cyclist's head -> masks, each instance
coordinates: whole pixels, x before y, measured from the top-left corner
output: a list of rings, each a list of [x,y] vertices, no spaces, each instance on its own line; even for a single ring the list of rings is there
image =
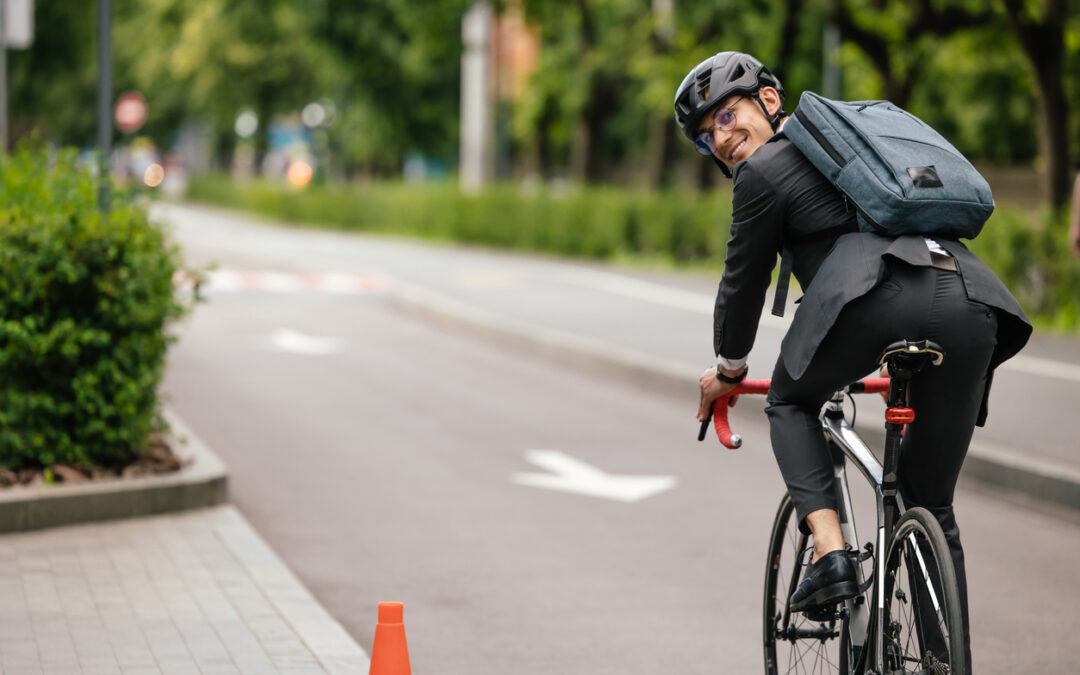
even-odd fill
[[[676,93],[674,104],[676,122],[686,137],[694,142],[700,153],[713,156],[727,177],[731,176],[730,170],[738,160],[749,155],[775,132],[783,115],[784,90],[779,80],[755,57],[739,52],[721,52],[700,63],[687,74]],[[748,141],[732,159],[731,154],[743,140]],[[742,103],[744,98],[748,104],[757,103],[756,107]],[[726,113],[735,113],[734,119]]]

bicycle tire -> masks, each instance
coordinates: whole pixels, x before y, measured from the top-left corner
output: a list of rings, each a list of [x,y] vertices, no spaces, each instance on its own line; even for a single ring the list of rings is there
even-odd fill
[[[788,608],[790,596],[801,577],[802,568],[798,559],[800,551],[805,548],[807,537],[799,532],[793,504],[789,496],[785,494],[777,511],[770,538],[764,592],[764,608],[763,640],[766,675],[782,675],[796,673],[803,675],[833,675],[844,672],[849,661],[841,635],[846,629],[846,619],[835,616],[828,620],[813,620],[802,613],[792,613]]]
[[[939,524],[930,512],[922,508],[912,508],[899,519],[888,547],[884,579],[885,623],[883,639],[886,673],[928,673],[936,675],[962,674],[966,672],[963,628],[959,588],[947,542]]]

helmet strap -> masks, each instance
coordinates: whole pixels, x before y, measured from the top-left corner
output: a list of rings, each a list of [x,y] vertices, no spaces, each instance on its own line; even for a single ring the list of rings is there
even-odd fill
[[[724,175],[728,178],[732,178],[732,173],[728,168],[719,158],[714,155],[710,155],[710,156],[716,164],[722,171]]]
[[[781,119],[787,115],[786,114],[781,107],[775,115],[770,114],[757,92],[753,92],[752,98],[757,101],[770,125],[774,133],[778,131]]]

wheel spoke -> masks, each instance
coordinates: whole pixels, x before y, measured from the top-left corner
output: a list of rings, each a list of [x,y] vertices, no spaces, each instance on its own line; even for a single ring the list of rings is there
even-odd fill
[[[912,509],[898,522],[896,536],[889,548],[886,577],[886,604],[885,663],[890,672],[941,675],[961,670],[957,664],[963,662],[962,631],[959,594],[946,541],[935,519],[923,509]]]
[[[774,672],[780,675],[834,675],[840,671],[840,648],[843,620],[840,616],[828,621],[812,621],[802,613],[791,613],[788,608],[788,599],[799,579],[801,570],[798,566],[799,553],[806,545],[806,537],[798,530],[795,512],[786,499],[774,524],[766,582],[765,633],[766,658],[775,668]]]

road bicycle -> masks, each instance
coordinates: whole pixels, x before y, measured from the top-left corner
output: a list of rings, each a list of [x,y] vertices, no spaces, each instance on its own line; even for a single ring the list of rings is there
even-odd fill
[[[837,391],[823,409],[821,419],[833,462],[839,496],[838,513],[848,552],[856,564],[859,595],[836,605],[800,612],[790,611],[789,599],[801,580],[810,537],[799,530],[793,503],[786,493],[782,499],[770,535],[765,578],[763,643],[766,675],[836,673],[843,675],[941,675],[965,672],[964,634],[958,585],[947,543],[938,521],[922,507],[905,508],[896,479],[903,427],[914,421],[914,411],[906,406],[908,385],[913,375],[929,365],[940,365],[945,355],[939,346],[930,341],[904,341],[887,346],[878,361],[889,368],[889,378],[866,378]],[[844,416],[844,399],[855,393],[886,393],[884,461],[880,463]],[[876,527],[872,536],[862,542],[857,532],[846,470],[849,462],[868,481],[876,500]],[[742,439],[730,430],[726,413],[733,395],[768,393],[769,380],[747,380],[714,404],[713,426],[722,444],[733,449],[741,446]],[[703,441],[709,422],[703,422],[699,439]]]

